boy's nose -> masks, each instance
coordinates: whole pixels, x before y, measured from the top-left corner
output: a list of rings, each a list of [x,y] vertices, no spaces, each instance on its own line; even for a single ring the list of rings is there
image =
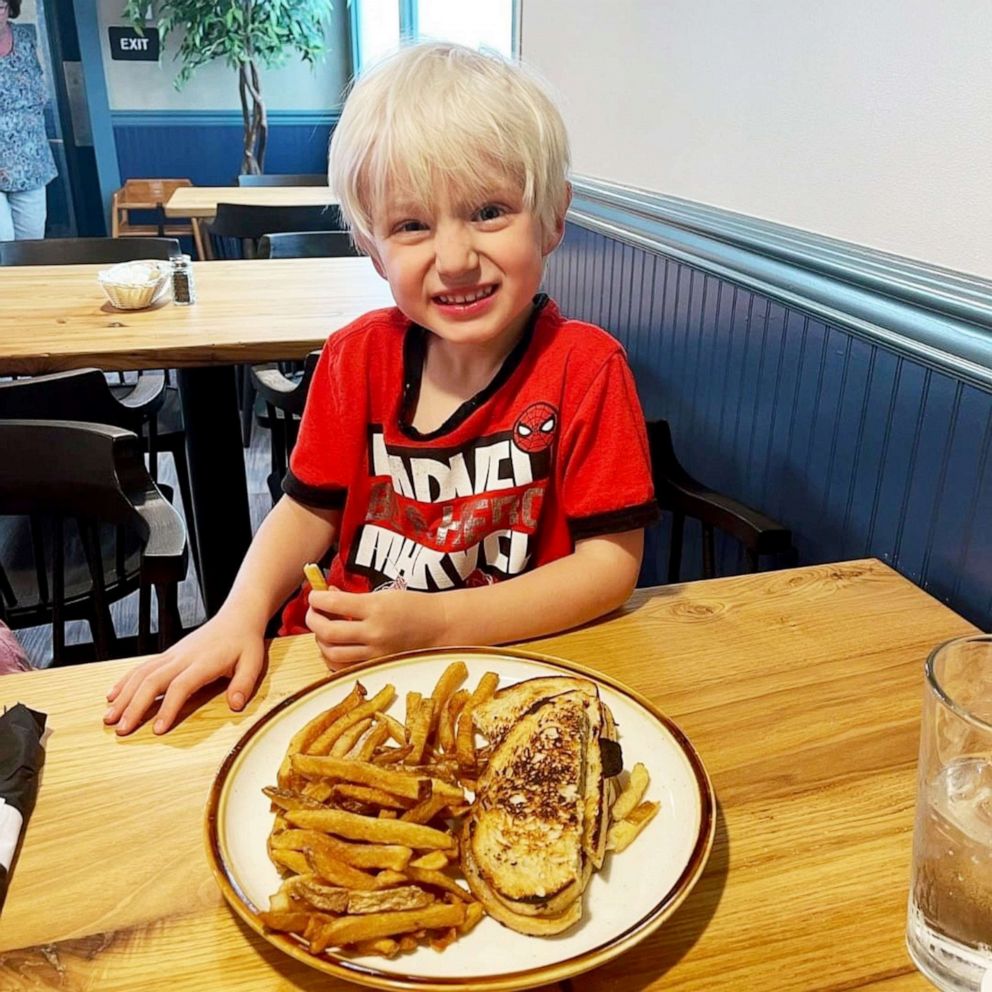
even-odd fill
[[[441,278],[456,279],[474,271],[478,268],[478,256],[468,232],[461,230],[438,230],[435,239],[435,267]]]

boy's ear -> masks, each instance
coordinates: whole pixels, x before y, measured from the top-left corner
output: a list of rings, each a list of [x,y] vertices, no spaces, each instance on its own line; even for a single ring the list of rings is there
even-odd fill
[[[369,256],[376,271],[383,279],[387,279],[386,273],[376,252],[374,250],[369,252]]]
[[[560,243],[564,234],[567,213],[572,199],[572,184],[567,182],[565,192],[559,212],[556,214],[554,227],[546,234],[542,253],[547,257]]]

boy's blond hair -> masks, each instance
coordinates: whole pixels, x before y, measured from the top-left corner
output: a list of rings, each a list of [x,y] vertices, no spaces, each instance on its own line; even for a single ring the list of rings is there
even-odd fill
[[[384,210],[391,197],[401,194],[431,208],[440,184],[455,203],[482,201],[492,194],[493,182],[510,182],[521,192],[525,206],[537,216],[546,235],[558,228],[567,202],[569,153],[567,134],[560,113],[538,80],[520,64],[454,44],[426,43],[403,48],[363,73],[353,85],[331,141],[329,183],[340,198],[341,211],[357,245],[372,255],[376,210]]]

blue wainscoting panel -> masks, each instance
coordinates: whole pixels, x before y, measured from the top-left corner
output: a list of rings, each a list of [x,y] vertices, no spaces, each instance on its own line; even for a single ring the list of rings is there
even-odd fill
[[[647,418],[669,419],[678,455],[689,472],[709,485],[765,511],[792,529],[802,562],[822,562],[867,556],[878,557],[980,626],[988,629],[992,616],[992,397],[986,389],[936,368],[691,264],[570,223],[562,246],[550,258],[544,284],[568,315],[602,324],[626,346]],[[665,520],[649,538],[642,583],[663,582],[668,526]],[[685,579],[697,577],[698,538],[687,531]],[[729,542],[717,548],[725,571],[742,570],[742,555]]]
[[[196,185],[219,186],[232,184],[241,168],[242,126],[239,112],[192,112],[115,112],[113,119],[121,179],[155,177],[189,177]],[[269,129],[265,168],[269,173],[317,173],[326,171],[329,140],[338,114],[299,112],[271,112],[269,116]]]

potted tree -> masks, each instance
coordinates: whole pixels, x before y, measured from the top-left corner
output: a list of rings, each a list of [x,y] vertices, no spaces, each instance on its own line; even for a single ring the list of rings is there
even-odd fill
[[[157,24],[163,43],[171,32],[182,32],[176,59],[182,63],[176,81],[177,88],[184,86],[201,65],[220,57],[237,70],[244,131],[242,174],[257,174],[263,172],[268,130],[266,109],[258,69],[278,67],[294,52],[311,65],[325,53],[325,27],[332,9],[331,0],[157,0],[154,5],[156,17],[148,18],[149,0],[127,0],[124,16],[139,32],[150,22]]]

